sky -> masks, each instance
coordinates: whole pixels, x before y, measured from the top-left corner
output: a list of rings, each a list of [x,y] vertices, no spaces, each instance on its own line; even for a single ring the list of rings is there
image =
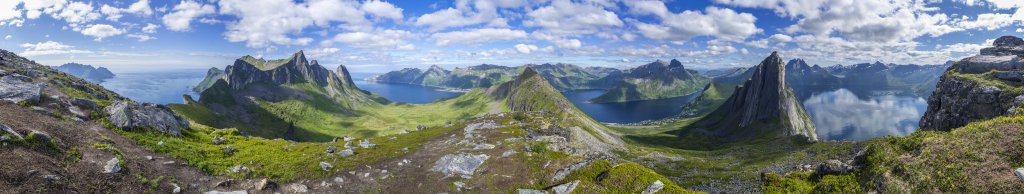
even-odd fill
[[[344,63],[352,72],[383,72],[411,67],[423,68],[438,65],[448,69],[481,64],[514,65],[550,63],[569,63],[584,66],[630,68],[657,60],[679,59],[689,68],[723,68],[755,65],[774,50],[785,58],[802,58],[810,63],[826,66],[880,61],[884,63],[911,64],[939,64],[973,55],[1000,36],[1024,34],[1024,0],[618,0],[459,0],[453,1],[245,0],[0,0],[0,49],[9,50],[45,65],[57,65],[74,62],[106,67],[116,72],[161,71],[180,69],[201,69],[227,66],[240,56],[249,55],[271,59],[284,58],[300,50],[330,69]]]

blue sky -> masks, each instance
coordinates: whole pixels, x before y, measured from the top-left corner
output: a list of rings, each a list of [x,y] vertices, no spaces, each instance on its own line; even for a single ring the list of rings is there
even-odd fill
[[[710,0],[706,1],[602,0],[579,1],[559,0],[361,1],[335,0],[128,0],[106,1],[52,0],[1,0],[0,5],[0,48],[15,52],[46,65],[76,62],[107,67],[116,72],[153,71],[223,67],[244,54],[270,58],[282,58],[300,50],[329,68],[343,63],[355,72],[380,72],[410,67],[440,66],[450,68],[481,64],[518,65],[529,63],[570,63],[579,65],[629,68],[659,59],[678,59],[689,67],[716,68],[754,65],[775,49],[785,58],[803,58],[812,64],[831,65],[881,61],[887,63],[936,64],[972,55],[999,36],[1024,34],[1024,0]]]

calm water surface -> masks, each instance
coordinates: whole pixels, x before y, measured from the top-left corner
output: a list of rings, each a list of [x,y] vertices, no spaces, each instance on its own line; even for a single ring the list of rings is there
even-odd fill
[[[639,101],[608,103],[589,103],[586,101],[599,96],[606,92],[603,90],[579,90],[575,91],[562,92],[564,95],[581,110],[599,122],[608,123],[633,123],[648,120],[654,120],[672,117],[677,115],[683,110],[680,108],[700,94],[698,93],[680,97],[666,99]]]
[[[205,76],[207,70],[203,69],[198,69],[194,70],[182,70],[151,72],[142,72],[116,73],[115,77],[99,84],[123,96],[130,98],[136,101],[162,104],[183,102],[182,95],[189,94],[195,97],[199,96],[191,90],[192,87],[202,81]]]
[[[803,104],[815,123],[819,139],[826,140],[852,140],[859,141],[888,135],[899,136],[905,136],[915,131],[919,126],[918,122],[927,108],[926,97],[922,97],[910,95],[895,95],[890,92],[872,91],[860,91],[856,93],[848,89],[843,88],[829,91],[816,92],[803,100]]]
[[[369,91],[375,94],[394,102],[401,102],[415,104],[425,104],[433,102],[437,100],[458,96],[462,94],[458,92],[443,91],[437,88],[407,84],[383,83],[364,81],[362,79],[375,75],[374,73],[351,73],[352,76],[355,83],[360,89]]]

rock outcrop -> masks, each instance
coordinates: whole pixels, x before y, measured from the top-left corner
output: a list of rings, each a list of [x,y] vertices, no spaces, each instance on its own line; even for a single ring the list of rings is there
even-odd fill
[[[31,78],[17,74],[12,74],[6,76],[0,77],[0,100],[9,101],[15,103],[26,101],[30,103],[38,102],[46,84],[37,83],[33,83]]]
[[[203,81],[202,81],[192,89],[193,91],[197,93],[201,93],[208,88],[212,87],[216,80],[219,80],[224,78],[225,72],[222,70],[215,67],[208,69],[206,76]]]
[[[1004,36],[995,40],[992,47],[982,49],[979,55],[966,58],[957,62],[947,70],[938,83],[934,92],[928,99],[928,108],[920,122],[921,128],[927,130],[948,130],[966,125],[971,122],[988,119],[1004,115],[1020,114],[1019,106],[1024,99],[1019,90],[1013,87],[1024,84],[1016,75],[1024,74],[1024,42],[1021,38],[1010,36]]]
[[[721,138],[727,141],[736,141],[745,140],[763,134],[780,137],[789,136],[804,136],[811,140],[817,140],[814,125],[791,89],[785,82],[785,70],[782,59],[774,52],[757,66],[750,78],[741,85],[736,87],[735,92],[717,109],[688,129],[684,133],[698,133],[702,135]]]
[[[105,109],[106,113],[110,115],[109,120],[116,127],[124,129],[153,129],[158,131],[180,137],[182,129],[188,128],[189,124],[187,120],[173,112],[170,108],[162,105],[124,101],[118,101]]]

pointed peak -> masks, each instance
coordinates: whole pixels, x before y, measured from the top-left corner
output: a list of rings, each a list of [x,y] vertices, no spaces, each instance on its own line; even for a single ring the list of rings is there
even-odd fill
[[[683,64],[679,61],[675,59],[672,59],[669,64],[669,67],[683,67]]]
[[[537,73],[532,67],[528,67],[524,69],[520,76],[523,79],[531,77],[537,75]]]

